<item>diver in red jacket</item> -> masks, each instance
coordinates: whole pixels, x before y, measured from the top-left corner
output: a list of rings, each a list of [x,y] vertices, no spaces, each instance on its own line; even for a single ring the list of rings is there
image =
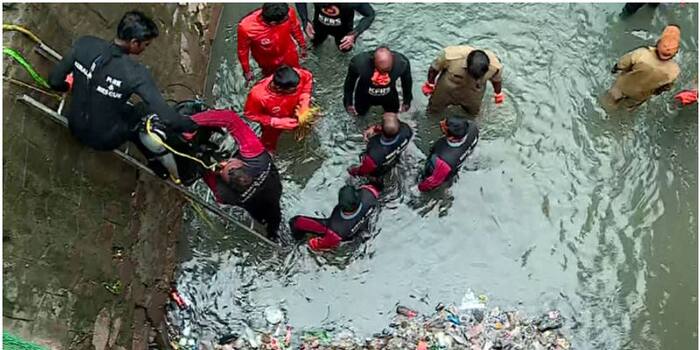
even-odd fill
[[[465,159],[472,153],[479,139],[479,131],[475,123],[466,120],[456,116],[453,116],[441,121],[441,129],[446,136],[439,139],[434,143],[431,149],[431,153],[424,169],[418,189],[422,192],[430,191],[438,187],[455,176],[458,172]]]
[[[264,3],[261,9],[256,10],[244,17],[238,24],[237,54],[247,81],[254,81],[254,75],[250,68],[249,57],[249,51],[262,70],[264,76],[271,75],[280,65],[288,65],[294,67],[299,67],[299,59],[297,51],[297,45],[302,49],[302,57],[306,57],[306,43],[295,10],[284,3]]]
[[[298,240],[303,239],[305,234],[310,233],[321,236],[309,239],[308,244],[312,250],[328,250],[337,248],[342,241],[352,240],[360,231],[368,229],[369,220],[378,207],[379,190],[371,185],[364,185],[358,188],[345,184],[340,190],[338,196],[338,203],[334,208],[329,218],[316,218],[299,215],[292,218],[289,223],[294,237]]]
[[[224,127],[237,142],[239,149],[236,155],[227,161],[223,162],[220,170],[206,172],[203,177],[205,182],[213,192],[217,202],[242,207],[257,221],[266,225],[267,237],[275,240],[281,220],[281,213],[280,200],[282,192],[282,185],[278,171],[272,160],[270,154],[266,151],[254,132],[235,112],[228,110],[210,110],[192,115],[192,120],[200,126],[211,127]]]
[[[261,138],[266,150],[272,152],[276,150],[278,139],[283,130],[294,130],[298,125],[297,112],[309,108],[314,76],[308,71],[301,68],[292,68],[286,65],[278,68],[272,76],[263,79],[254,86],[248,95],[244,108],[244,114],[248,119],[262,124],[262,134]]]

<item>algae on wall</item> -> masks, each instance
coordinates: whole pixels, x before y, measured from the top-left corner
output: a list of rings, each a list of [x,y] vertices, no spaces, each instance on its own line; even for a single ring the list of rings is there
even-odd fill
[[[146,348],[152,328],[160,326],[176,260],[175,247],[181,223],[183,198],[154,179],[121,162],[112,153],[93,151],[77,143],[66,129],[57,125],[38,112],[14,100],[18,95],[27,94],[55,108],[58,102],[36,92],[3,82],[3,181],[4,327],[12,333],[52,348],[98,349],[113,348]],[[117,24],[124,12],[137,9],[153,17],[162,33],[138,60],[146,64],[167,98],[180,99],[202,94],[209,47],[208,18],[212,8],[201,4],[4,4],[3,22],[26,26],[58,52],[66,52],[74,40],[83,35],[92,35],[110,40],[114,37]],[[34,44],[19,32],[5,32],[5,46],[19,49],[45,78],[53,64],[32,51]],[[4,59],[5,74],[29,82],[27,74],[12,61]],[[112,293],[104,286],[116,286],[117,280],[122,286]],[[124,250],[123,259],[113,253]]]

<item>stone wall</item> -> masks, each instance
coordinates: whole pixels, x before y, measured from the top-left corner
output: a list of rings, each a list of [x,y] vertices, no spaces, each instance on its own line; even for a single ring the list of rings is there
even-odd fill
[[[68,131],[15,99],[19,94],[28,94],[54,108],[58,105],[55,99],[3,81],[3,220],[3,323],[6,330],[25,339],[56,349],[146,349],[150,338],[160,339],[151,330],[160,326],[176,260],[175,251],[184,202],[182,196],[145,174],[141,174],[108,152],[98,152],[87,149],[73,140]],[[4,4],[3,22],[25,26],[58,52],[66,52],[73,40],[87,34],[109,39],[114,37],[117,24],[125,10],[138,9],[153,17],[162,33],[138,60],[147,65],[167,98],[180,99],[202,94],[212,33],[211,19],[212,7],[201,4],[28,4]],[[18,49],[46,78],[53,64],[32,51],[34,44],[19,32],[3,32],[5,46]],[[13,61],[4,57],[4,75],[31,82],[26,73]],[[114,294],[104,287],[118,282],[123,286]],[[123,257],[115,255],[121,248]]]

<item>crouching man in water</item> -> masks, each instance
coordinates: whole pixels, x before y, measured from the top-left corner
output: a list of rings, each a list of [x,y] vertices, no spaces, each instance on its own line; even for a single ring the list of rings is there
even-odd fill
[[[366,150],[360,157],[360,164],[352,167],[348,168],[348,173],[353,176],[360,176],[367,177],[376,182],[380,182],[381,178],[390,171],[399,161],[401,153],[406,149],[413,134],[413,132],[409,125],[400,121],[396,113],[385,113],[383,116],[383,123],[372,126],[364,132],[365,140],[368,142]]]
[[[379,190],[371,185],[364,185],[358,188],[346,184],[340,190],[338,196],[338,203],[334,208],[329,218],[316,218],[305,216],[296,216],[290,220],[290,226],[292,233],[297,240],[303,239],[306,232],[321,236],[309,239],[308,244],[312,250],[328,250],[337,248],[342,241],[352,240],[360,231],[368,229],[369,219],[377,209],[378,203]]]
[[[278,171],[274,164],[270,155],[265,149],[253,131],[235,112],[228,110],[212,110],[192,115],[193,121],[202,127],[225,127],[238,144],[239,148],[237,155],[227,161],[223,162],[220,170],[205,173],[203,178],[214,194],[217,202],[232,205],[241,206],[257,221],[266,225],[267,237],[275,241],[281,220],[280,200],[282,192],[282,187]]]
[[[458,172],[467,156],[472,153],[479,139],[479,132],[475,123],[471,123],[464,119],[454,116],[441,121],[441,128],[445,136],[437,140],[433,145],[431,149],[431,153],[424,169],[418,189],[422,192],[430,191],[438,187],[455,176]]]

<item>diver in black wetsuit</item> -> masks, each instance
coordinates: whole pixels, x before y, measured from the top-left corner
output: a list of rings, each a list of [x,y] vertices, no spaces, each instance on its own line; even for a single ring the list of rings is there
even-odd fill
[[[117,28],[117,36],[112,43],[92,36],[83,36],[76,41],[71,49],[53,69],[49,77],[49,83],[53,89],[64,92],[71,89],[71,101],[67,116],[71,132],[78,141],[94,149],[104,151],[114,150],[129,140],[135,143],[149,161],[149,166],[161,176],[167,176],[167,172],[161,164],[156,161],[157,156],[145,146],[139,136],[143,117],[149,113],[155,114],[169,128],[176,132],[194,131],[198,126],[189,118],[180,116],[164,100],[146,67],[129,57],[130,54],[138,55],[144,51],[159,34],[156,24],[142,13],[137,11],[130,11],[123,16]],[[143,103],[133,106],[126,103],[133,93],[141,97]]]
[[[308,16],[307,7],[307,3],[295,3],[297,12],[301,20],[304,31],[311,40],[314,47],[323,43],[329,35],[333,36],[340,51],[346,52],[352,49],[358,36],[363,32],[369,28],[375,17],[375,12],[371,5],[367,3],[314,3],[314,14],[311,21]],[[360,13],[363,17],[353,29],[355,11]]]

